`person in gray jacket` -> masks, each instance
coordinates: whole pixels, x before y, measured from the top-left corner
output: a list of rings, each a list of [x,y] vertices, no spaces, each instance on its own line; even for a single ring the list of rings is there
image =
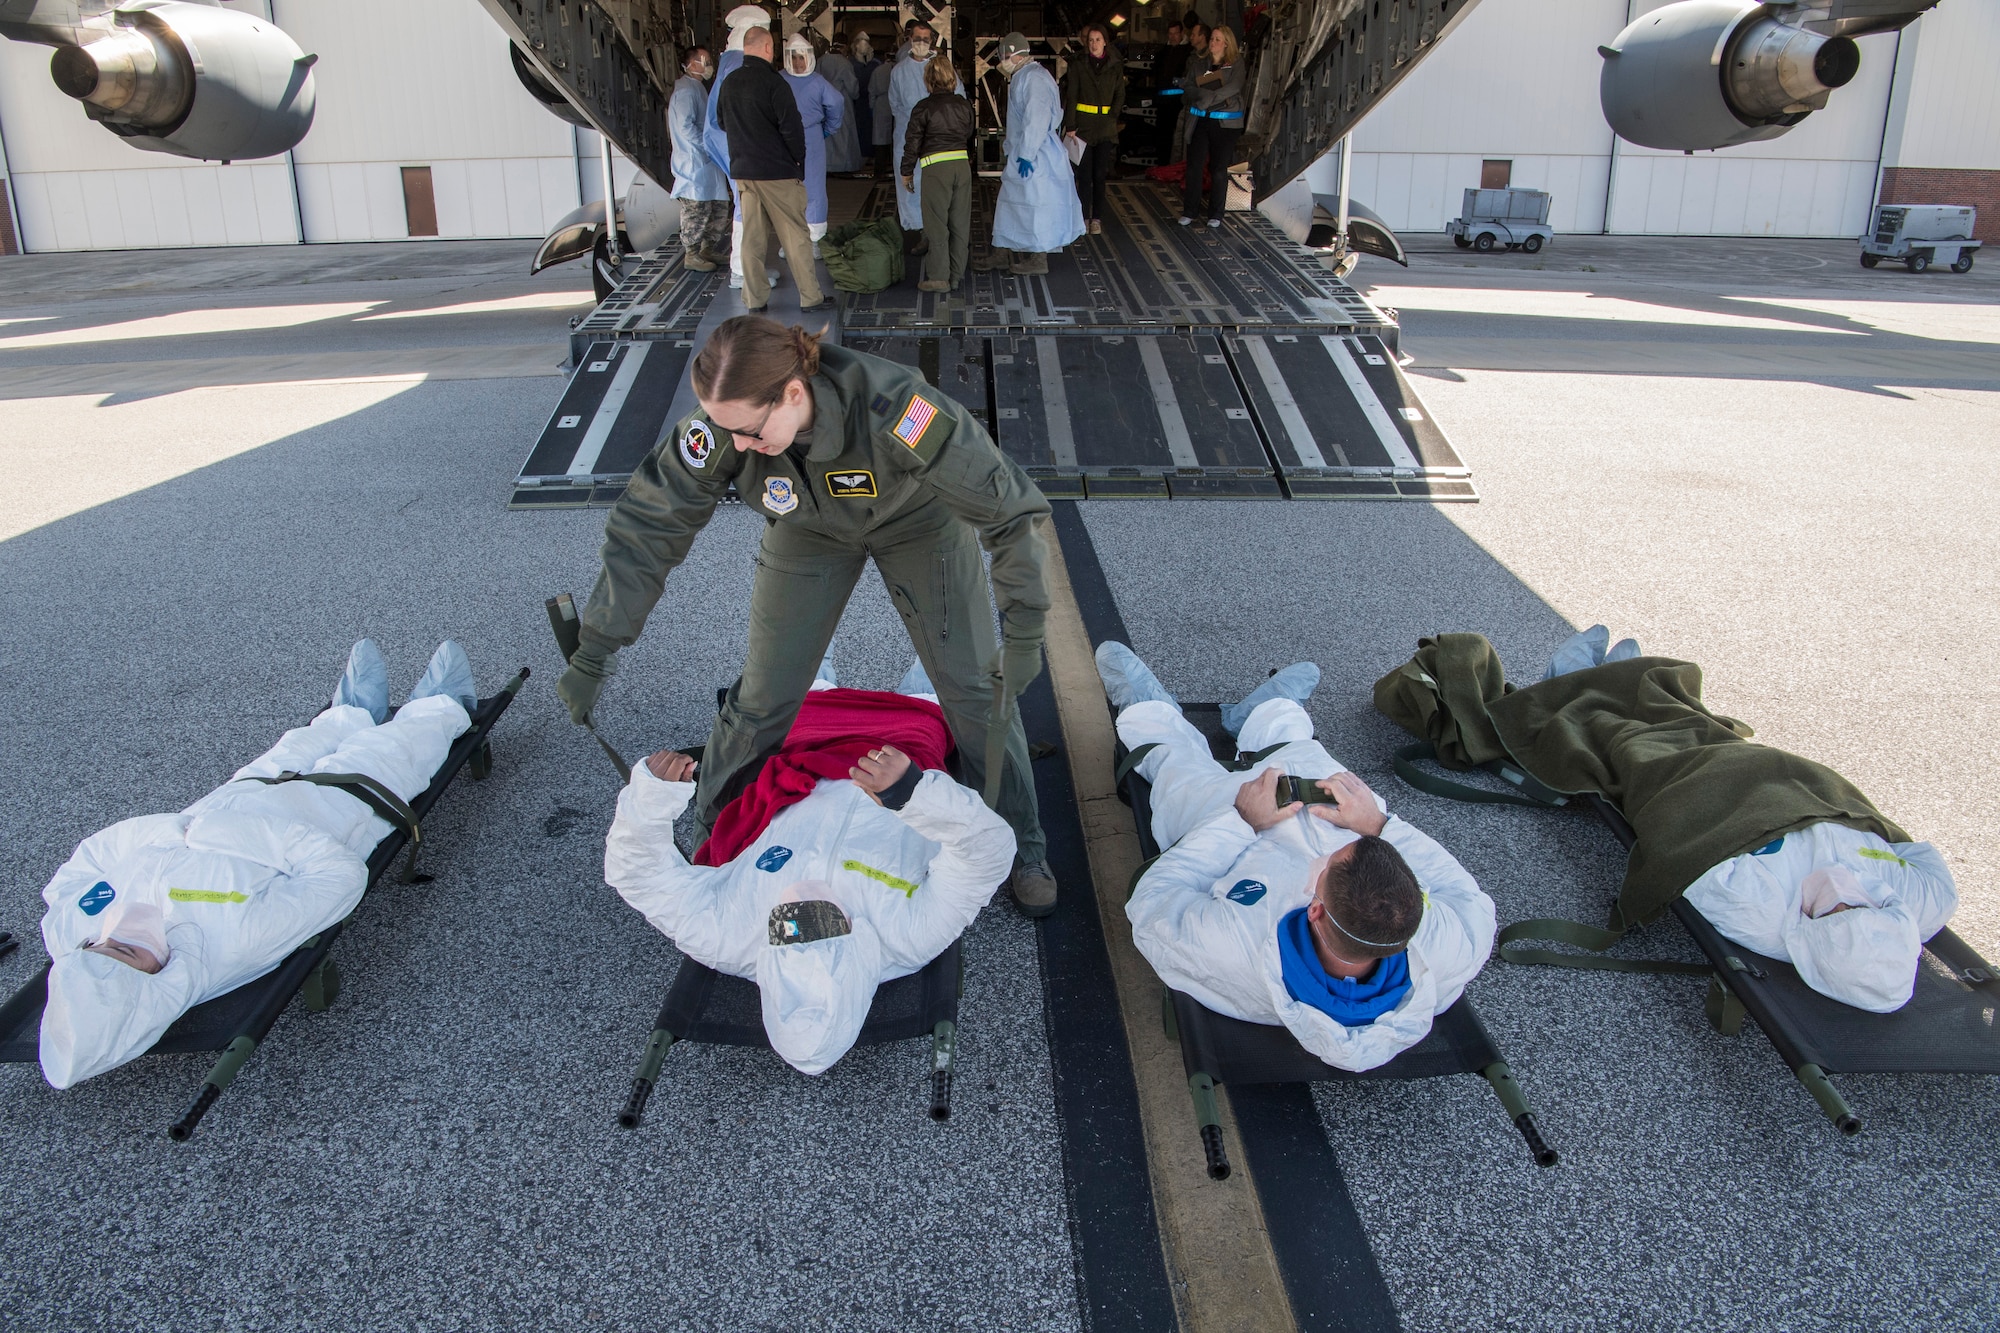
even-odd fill
[[[1236,34],[1224,25],[1211,30],[1207,53],[1191,59],[1184,81],[1192,124],[1187,143],[1181,226],[1189,226],[1202,211],[1203,182],[1212,165],[1213,179],[1207,211],[1209,228],[1220,228],[1228,196],[1227,173],[1244,130],[1246,114],[1245,81]]]

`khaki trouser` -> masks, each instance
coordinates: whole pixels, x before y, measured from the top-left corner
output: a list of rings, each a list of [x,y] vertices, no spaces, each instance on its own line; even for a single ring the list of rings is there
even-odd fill
[[[737,180],[743,221],[742,247],[745,307],[760,311],[769,300],[769,282],[765,266],[770,233],[775,231],[797,286],[801,306],[814,306],[824,298],[816,275],[816,250],[809,236],[805,215],[807,196],[803,180]]]
[[[969,255],[973,176],[968,160],[949,160],[924,167],[920,184],[925,236],[929,248],[924,258],[924,280],[946,283],[955,289],[965,275]]]
[[[782,747],[862,570],[871,555],[936,691],[957,746],[963,782],[977,791],[984,788],[988,722],[999,659],[986,567],[975,532],[935,501],[870,535],[861,546],[781,522],[767,525],[757,558],[745,666],[718,713],[699,770],[695,813],[705,831],[754,774],[761,759]],[[997,811],[1016,832],[1019,856],[1025,863],[1043,860],[1045,848],[1019,708],[1012,709]]]

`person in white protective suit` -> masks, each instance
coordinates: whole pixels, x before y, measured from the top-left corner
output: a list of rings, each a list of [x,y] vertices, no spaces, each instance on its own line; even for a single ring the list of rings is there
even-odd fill
[[[804,183],[807,195],[806,219],[810,239],[816,243],[828,230],[828,199],[826,187],[828,140],[844,126],[848,105],[840,93],[815,70],[815,60],[810,41],[800,32],[786,40],[782,73],[791,88],[801,116],[806,146]]]
[[[1101,645],[1096,659],[1126,747],[1153,746],[1136,768],[1152,785],[1153,833],[1163,852],[1142,877],[1127,905],[1136,945],[1165,982],[1226,1017],[1287,1028],[1303,1047],[1335,1067],[1358,1072],[1380,1066],[1427,1036],[1435,1016],[1454,1003],[1485,962],[1495,938],[1495,906],[1461,865],[1431,838],[1389,813],[1376,795],[1318,744],[1302,704],[1317,684],[1318,668],[1302,662],[1277,673],[1223,717],[1244,752],[1261,755],[1256,774],[1227,771],[1146,666],[1121,643]],[[1280,774],[1315,780],[1316,803],[1278,800]]]
[[[711,162],[728,178],[730,166],[727,137],[717,118],[723,82],[743,63],[743,41],[750,29],[770,27],[770,14],[758,5],[744,4],[733,9],[724,17],[729,32],[704,111],[703,145]],[[740,202],[734,199],[733,183],[731,187],[733,205],[730,253],[731,289],[743,287],[742,225]],[[769,280],[774,286],[779,276],[775,270],[769,270]]]
[[[683,264],[689,269],[707,272],[728,261],[725,249],[732,206],[729,182],[722,169],[709,159],[703,139],[703,125],[707,109],[707,91],[704,81],[715,62],[706,47],[692,47],[683,59],[683,76],[676,82],[669,103],[667,116],[671,142],[672,196],[682,201]]]
[[[804,799],[781,810],[751,842],[722,866],[691,865],[675,847],[674,824],[695,793],[693,760],[665,750],[632,769],[607,840],[605,880],[685,954],[714,969],[757,982],[766,1031],[774,1051],[804,1074],[823,1073],[852,1048],[879,984],[920,970],[962,934],[1011,871],[1016,846],[1012,829],[973,792],[939,770],[917,771],[904,753],[885,745],[860,757],[847,780],[820,780]],[[935,701],[920,666],[913,665],[898,691]],[[823,665],[814,691],[831,688],[831,666]]]
[[[912,108],[930,94],[926,86],[926,66],[936,51],[936,32],[928,23],[918,23],[911,29],[909,45],[896,57],[889,79],[889,106],[893,121],[892,149],[890,154],[891,178],[895,176],[895,165],[901,163],[908,121]],[[916,254],[924,253],[921,167],[914,177],[914,190],[896,190],[899,222],[906,235],[906,247]],[[955,81],[954,92],[963,95],[962,81]]]
[[[467,730],[477,697],[470,665],[456,642],[442,643],[408,702],[389,719],[387,671],[372,640],[357,642],[331,705],[306,727],[294,729],[227,783],[181,812],[127,819],[86,839],[44,888],[43,938],[52,960],[40,1037],[40,1063],[47,1082],[60,1090],[140,1056],[188,1009],[262,976],[311,936],[349,915],[366,889],[368,856],[393,829],[360,798],[344,790],[294,781],[271,785],[255,780],[286,772],[365,774],[407,801],[428,788],[455,738]]]
[[[1872,1012],[1895,1012],[1911,999],[1923,944],[1949,923],[1957,904],[1955,882],[1937,849],[1929,843],[1891,843],[1876,834],[1833,823],[1818,823],[1777,838],[1765,846],[1713,866],[1685,891],[1686,899],[1727,938],[1764,956],[1788,960],[1811,988],[1836,1000]],[[1554,652],[1544,679],[1639,656],[1639,644],[1628,638],[1607,649],[1609,631],[1600,623],[1575,634]]]
[[[817,73],[842,97],[843,111],[840,124],[827,138],[825,170],[831,174],[847,176],[860,171],[864,162],[859,132],[861,116],[856,104],[861,92],[854,62],[840,45],[836,45],[820,56],[816,64]]]
[[[1047,274],[1047,254],[1065,248],[1083,234],[1085,226],[1072,165],[1061,139],[1065,111],[1062,92],[1052,75],[1032,59],[1028,40],[1016,31],[1001,41],[998,66],[1009,81],[1002,178],[994,212],[990,254],[971,266],[981,272],[1004,267],[1016,275]]]

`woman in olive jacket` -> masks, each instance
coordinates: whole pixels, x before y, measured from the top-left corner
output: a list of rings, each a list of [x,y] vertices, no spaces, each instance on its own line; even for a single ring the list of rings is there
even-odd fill
[[[1189,227],[1201,210],[1203,184],[1212,160],[1214,179],[1208,210],[1208,227],[1220,228],[1228,194],[1227,171],[1232,164],[1245,124],[1246,108],[1244,75],[1236,35],[1226,26],[1216,26],[1210,34],[1208,51],[1191,58],[1183,85],[1189,96],[1189,114],[1193,120],[1186,151],[1183,208],[1178,224]]]
[[[1069,61],[1065,81],[1065,132],[1075,134],[1086,147],[1076,170],[1077,187],[1089,234],[1100,234],[1106,182],[1116,160],[1121,117],[1128,88],[1122,58],[1111,45],[1108,28],[1094,22],[1084,29],[1085,52],[1082,58]]]
[[[972,104],[954,92],[958,78],[948,56],[940,53],[925,66],[926,97],[912,107],[905,132],[903,156],[899,165],[900,189],[913,193],[913,178],[921,165],[924,275],[918,290],[938,292],[954,290],[963,279],[969,255],[973,175],[967,150],[976,125]]]

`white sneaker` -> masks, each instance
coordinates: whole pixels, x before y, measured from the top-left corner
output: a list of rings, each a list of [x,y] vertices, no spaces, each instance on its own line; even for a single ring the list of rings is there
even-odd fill
[[[1207,226],[1212,229],[1216,229],[1222,227],[1222,223],[1221,219],[1211,218],[1207,220]]]
[[[1188,227],[1192,225],[1193,219],[1190,215],[1182,214],[1178,220],[1178,225],[1184,227]]]

